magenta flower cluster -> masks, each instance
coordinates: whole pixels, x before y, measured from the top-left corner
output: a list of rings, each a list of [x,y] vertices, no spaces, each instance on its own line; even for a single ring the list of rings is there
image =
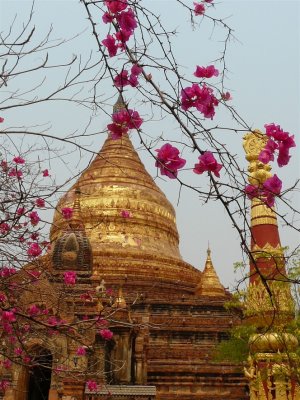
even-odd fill
[[[265,164],[269,163],[270,161],[274,161],[274,155],[275,151],[278,151],[277,162],[279,167],[282,167],[288,164],[290,157],[289,152],[291,148],[296,146],[294,139],[294,135],[291,135],[287,132],[283,131],[279,125],[271,124],[265,124],[266,134],[269,138],[264,148],[259,155],[259,160]]]
[[[207,151],[200,155],[199,158],[199,163],[195,164],[193,171],[197,174],[201,174],[204,172],[210,172],[214,173],[215,176],[220,177],[219,171],[221,170],[223,166],[217,162],[214,156],[211,151]]]
[[[143,122],[143,120],[140,116],[138,112],[130,109],[122,109],[113,114],[112,117],[113,123],[106,125],[111,134],[112,139],[120,139],[123,135],[127,134],[130,129],[139,129]]]
[[[160,149],[156,149],[157,155],[157,159],[155,165],[156,167],[160,168],[161,175],[167,176],[172,179],[176,178],[178,173],[178,169],[182,168],[186,164],[186,160],[180,157],[179,156],[179,150],[175,147],[168,143],[165,143]]]
[[[275,173],[274,176],[270,177],[263,183],[261,187],[258,185],[246,185],[245,192],[249,199],[259,198],[269,207],[273,207],[275,203],[275,196],[278,196],[280,194],[282,187],[282,181],[278,178]]]
[[[202,0],[202,3],[198,3],[194,2],[194,12],[196,16],[203,15],[204,15],[205,11],[205,7],[203,3],[211,3],[214,1],[212,0]]]
[[[102,43],[107,49],[110,57],[114,57],[117,53],[119,49],[124,50],[127,42],[129,40],[137,26],[137,22],[135,14],[132,8],[128,7],[128,3],[127,0],[108,0],[104,2],[107,7],[108,11],[104,13],[102,19],[105,24],[115,22],[113,23],[118,24],[119,30],[113,35],[107,35],[106,39],[103,40]]]
[[[64,283],[67,285],[74,285],[76,283],[77,275],[75,271],[68,271],[64,272]]]
[[[213,89],[204,84],[201,86],[198,84],[194,84],[190,87],[187,87],[181,90],[181,105],[182,109],[186,111],[190,108],[194,107],[203,114],[205,118],[209,118],[213,119],[215,112],[215,108],[219,103],[218,99],[214,96]]]
[[[265,164],[269,163],[270,161],[274,161],[274,155],[278,150],[277,163],[280,168],[287,165],[291,157],[289,153],[290,149],[291,148],[296,146],[294,139],[294,135],[291,135],[287,132],[283,131],[280,126],[273,123],[265,125],[266,135],[269,138],[265,146],[258,156],[259,161]],[[275,196],[279,196],[282,188],[282,182],[275,173],[274,177],[269,178],[261,185],[246,185],[245,192],[249,199],[260,198],[268,207],[273,207],[275,203]]]
[[[123,69],[121,73],[117,75],[114,79],[114,83],[116,87],[123,89],[123,87],[127,86],[136,87],[138,84],[138,76],[142,73],[143,69],[139,66],[135,64],[131,67],[131,71],[130,76],[128,70]]]

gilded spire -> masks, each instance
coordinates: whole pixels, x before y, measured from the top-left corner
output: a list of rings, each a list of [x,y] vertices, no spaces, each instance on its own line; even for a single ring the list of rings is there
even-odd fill
[[[291,388],[293,383],[295,393],[295,385],[288,372],[291,366],[286,361],[296,359],[296,354],[289,352],[297,349],[297,339],[291,334],[284,333],[284,326],[294,318],[294,305],[285,271],[285,263],[283,251],[281,247],[276,215],[274,210],[265,205],[259,197],[251,200],[251,239],[250,282],[247,292],[245,303],[245,315],[249,323],[253,323],[267,332],[251,335],[249,342],[250,351],[252,355],[249,360],[249,368],[244,371],[250,383],[250,399],[260,398],[267,400],[271,397],[288,400],[299,398],[292,394]],[[249,165],[248,169],[249,175],[248,180],[251,185],[260,186],[271,176],[271,165],[260,162],[258,158],[268,139],[263,133],[257,130],[245,135],[243,143]],[[296,391],[299,395],[299,386]],[[261,279],[262,275],[266,279]]]
[[[256,264],[250,263],[250,282],[254,282],[258,277],[256,271],[259,264],[260,270],[265,276],[275,276],[283,272],[283,253],[281,247],[276,214],[274,210],[266,205],[260,198],[254,198],[251,202],[251,251]],[[247,133],[244,137],[244,141],[243,145],[246,153],[246,158],[249,162],[249,175],[248,179],[251,185],[262,185],[265,180],[271,177],[271,165],[260,162],[258,158],[260,153],[263,149],[267,141],[268,137],[258,130]]]
[[[219,279],[212,262],[211,257],[211,251],[208,246],[207,252],[207,256],[205,265],[199,285],[197,286],[196,293],[200,295],[209,296],[224,296],[225,290]]]
[[[124,101],[122,93],[120,92],[117,100],[113,107],[113,114],[114,114],[120,110],[122,109],[126,109],[127,107],[126,108],[126,103]]]
[[[69,223],[69,227],[70,226],[72,230],[84,230],[84,225],[81,216],[80,197],[81,194],[78,183],[75,188],[75,193],[73,206],[73,210],[72,217]]]
[[[250,271],[249,278],[250,284],[248,291],[246,305],[248,316],[254,316],[258,322],[257,316],[259,315],[263,317],[259,323],[265,324],[267,320],[274,318],[274,311],[276,314],[276,318],[284,314],[291,315],[291,298],[289,285],[286,282],[286,276],[284,254],[281,246],[276,214],[273,209],[265,205],[263,201],[257,197],[251,200],[251,248]],[[260,185],[271,176],[271,165],[260,162],[258,158],[267,141],[267,136],[256,129],[254,132],[247,133],[244,138],[244,147],[246,154],[246,158],[250,163],[248,168],[249,174],[249,183],[255,185]],[[261,277],[262,276],[267,279],[269,291],[267,291]],[[274,297],[269,296],[271,291]]]
[[[259,185],[263,183],[267,179],[271,176],[271,166],[268,164],[264,164],[260,162],[258,158],[260,153],[264,147],[267,141],[267,136],[258,130],[254,130],[253,132],[249,132],[244,136],[243,141],[243,146],[246,154],[246,158],[249,163],[248,169],[249,173],[248,179],[250,184],[255,185]]]

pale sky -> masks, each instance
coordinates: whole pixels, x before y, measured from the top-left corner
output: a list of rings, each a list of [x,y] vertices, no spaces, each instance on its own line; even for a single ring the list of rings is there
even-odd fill
[[[229,71],[226,84],[233,97],[232,104],[252,128],[263,129],[263,124],[275,122],[294,135],[299,145],[300,123],[299,119],[300,99],[300,1],[239,1],[215,1],[215,10],[211,11],[212,16],[226,18],[227,23],[233,28],[237,40],[230,43],[227,58]],[[202,205],[195,194],[183,189],[178,207],[178,185],[176,181],[157,178],[156,182],[166,194],[175,207],[177,215],[177,223],[181,239],[180,246],[184,260],[203,270],[208,240],[212,251],[212,259],[223,284],[230,287],[234,286],[233,262],[242,260],[239,239],[220,205],[213,203]],[[186,68],[186,73],[191,75],[195,69],[195,65],[208,65],[218,57],[222,37],[218,29],[214,30],[204,22],[196,37],[189,24],[188,16],[177,10],[172,0],[144,0],[140,3],[145,4],[161,14],[161,18],[170,29],[177,28],[178,34],[175,49],[180,64]],[[34,22],[37,28],[37,37],[41,36],[53,24],[53,38],[71,37],[77,33],[86,30],[83,34],[64,47],[63,51],[58,49],[52,53],[52,63],[73,54],[87,56],[90,50],[97,52],[82,6],[78,0],[56,1],[36,0]],[[93,115],[87,110],[79,112],[67,107],[62,109],[58,103],[49,107],[37,106],[33,111],[18,109],[6,113],[5,120],[14,120],[14,126],[24,124],[50,123],[51,127],[48,132],[58,135],[68,133],[87,123],[90,117],[93,118],[91,128],[103,130],[109,121],[109,117],[103,113]],[[17,14],[17,22],[21,23],[31,5],[30,1],[0,0],[1,11],[0,22],[2,30],[7,29],[14,15]],[[292,160],[289,166],[284,169],[273,169],[287,184],[300,177],[300,163],[299,150],[292,149]],[[71,175],[73,170],[86,167],[89,156],[85,156],[79,164],[70,157],[68,169],[57,162],[50,163],[53,175],[58,175],[58,180]],[[282,244],[294,247],[300,242],[298,233],[281,227]],[[246,167],[242,147],[242,134],[233,138],[224,137],[224,141],[229,140],[242,163]],[[174,129],[158,121],[149,123],[152,137]],[[143,151],[141,156],[152,176],[157,175],[153,160]],[[94,150],[100,148],[104,139],[103,135],[94,138],[91,144]],[[108,98],[116,93],[111,84],[107,84],[104,89],[109,92]],[[297,200],[295,194],[291,199],[296,207],[300,200],[299,191]],[[230,125],[230,119],[224,115],[225,124]],[[195,175],[192,178],[197,186],[199,177]],[[128,100],[133,92],[128,91],[126,95]],[[24,87],[33,83],[23,81]],[[59,79],[59,72],[52,78]]]

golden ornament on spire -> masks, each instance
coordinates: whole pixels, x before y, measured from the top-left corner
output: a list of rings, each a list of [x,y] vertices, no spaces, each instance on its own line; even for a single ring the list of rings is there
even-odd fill
[[[249,172],[248,180],[250,184],[255,186],[262,185],[264,181],[272,176],[271,172],[271,165],[262,163],[258,158],[260,153],[266,145],[268,138],[260,130],[255,130],[252,132],[247,133],[244,137],[243,146],[246,154],[246,158],[249,162],[248,170]],[[251,214],[251,226],[264,225],[268,224],[273,225],[277,225],[277,220],[276,215],[272,208],[266,206],[264,202],[257,198],[252,199]]]
[[[267,141],[267,136],[258,130],[255,130],[246,134],[243,139],[243,146],[246,154],[246,158],[249,162],[248,170],[249,174],[248,179],[250,184],[255,185],[260,185],[267,179],[271,177],[271,165],[262,163],[258,158],[260,153],[266,145]]]

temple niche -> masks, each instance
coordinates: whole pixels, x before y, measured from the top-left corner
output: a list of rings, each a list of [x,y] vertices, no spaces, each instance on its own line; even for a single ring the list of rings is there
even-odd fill
[[[204,271],[200,270],[185,262],[179,253],[179,239],[173,207],[148,173],[128,137],[115,140],[108,136],[100,152],[74,185],[59,201],[49,237],[54,247],[49,259],[48,283],[59,298],[63,286],[62,277],[64,272],[70,270],[77,271],[77,283],[65,290],[63,299],[58,299],[57,308],[63,302],[63,318],[74,326],[79,342],[93,350],[80,357],[76,353],[77,344],[75,338],[62,335],[47,338],[39,347],[39,354],[45,355],[47,364],[52,363],[52,376],[48,375],[49,388],[44,389],[43,399],[88,400],[96,399],[219,400],[248,400],[248,389],[242,366],[213,360],[214,349],[221,340],[226,339],[228,330],[240,321],[240,315],[226,309],[225,305],[231,297],[221,284],[213,264],[213,255],[209,248],[206,260],[202,260]],[[4,400],[37,400],[31,389],[33,380],[17,374],[10,377],[13,386],[4,395]],[[87,327],[87,321],[98,316],[110,317],[110,328],[114,335],[111,340],[106,340],[98,334],[100,321]],[[60,211],[66,206],[74,209],[73,217],[67,224]],[[85,384],[89,378],[99,383],[97,389],[91,389]],[[121,215],[124,209],[130,213],[129,219]],[[61,366],[68,366],[60,373],[56,373]],[[32,371],[34,377],[38,379],[39,371]],[[115,293],[108,296],[107,289]],[[117,108],[125,106],[119,102]],[[90,292],[90,298],[84,297]]]

